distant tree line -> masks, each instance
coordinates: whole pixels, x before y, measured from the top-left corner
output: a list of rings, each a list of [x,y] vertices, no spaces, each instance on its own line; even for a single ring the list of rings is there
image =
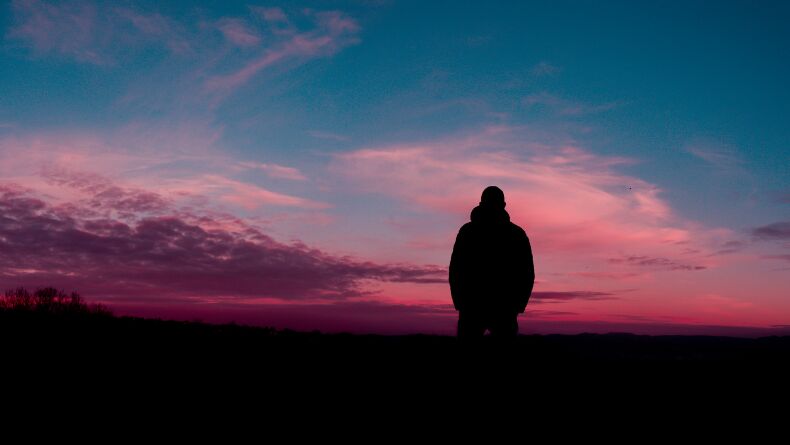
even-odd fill
[[[0,300],[0,311],[13,312],[25,312],[58,315],[89,315],[112,316],[111,312],[106,306],[99,304],[87,304],[78,293],[73,292],[69,294],[52,287],[39,288],[32,293],[22,286],[17,288],[6,290]]]

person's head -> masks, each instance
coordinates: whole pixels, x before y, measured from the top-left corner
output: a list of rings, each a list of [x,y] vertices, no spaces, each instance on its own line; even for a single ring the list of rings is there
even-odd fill
[[[484,206],[499,208],[504,208],[506,205],[504,194],[502,190],[496,186],[490,186],[486,187],[482,193],[480,204]]]

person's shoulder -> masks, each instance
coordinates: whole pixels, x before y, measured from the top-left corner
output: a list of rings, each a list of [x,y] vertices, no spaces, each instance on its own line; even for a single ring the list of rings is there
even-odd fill
[[[510,222],[510,227],[512,232],[518,236],[527,237],[527,235],[524,229],[518,225],[512,222]]]
[[[470,232],[473,230],[474,226],[472,222],[470,221],[471,222],[467,222],[461,226],[458,232],[459,235],[465,234]]]
[[[528,240],[529,242],[529,237],[527,236],[527,232],[517,224],[511,221],[510,224],[510,232],[512,237],[513,235],[513,238],[524,239]]]

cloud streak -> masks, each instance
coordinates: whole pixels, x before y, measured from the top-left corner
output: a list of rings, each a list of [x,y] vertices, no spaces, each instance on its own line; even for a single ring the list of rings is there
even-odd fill
[[[327,11],[315,12],[307,9],[306,14],[314,20],[315,25],[314,29],[287,35],[286,39],[266,49],[254,59],[248,62],[242,67],[230,73],[211,76],[205,81],[204,86],[207,91],[223,95],[232,91],[248,82],[261,71],[270,66],[289,59],[306,59],[331,55],[346,46],[360,42],[356,35],[359,30],[359,26],[353,19],[338,11]],[[267,17],[273,17],[270,11]],[[279,21],[271,19],[267,21]]]
[[[300,181],[306,181],[307,177],[302,172],[295,168],[272,163],[241,162],[238,164],[243,168],[260,170],[264,172],[268,175],[275,178],[286,179]]]
[[[755,238],[763,240],[790,240],[790,221],[782,221],[754,228],[750,231]]]
[[[365,148],[336,154],[329,169],[353,188],[391,197],[413,209],[467,217],[482,189],[491,184],[499,184],[505,192],[511,218],[534,236],[535,244],[545,254],[592,252],[600,259],[606,250],[614,253],[626,246],[641,249],[652,257],[671,258],[682,255],[677,243],[689,242],[701,244],[700,255],[709,251],[704,244],[732,231],[716,229],[704,231],[694,223],[680,219],[661,196],[661,188],[637,178],[617,172],[617,167],[639,161],[617,156],[600,156],[573,145],[532,143],[529,127],[493,126],[437,140]],[[705,259],[697,258],[704,265]]]
[[[251,29],[247,23],[244,20],[235,18],[227,18],[220,20],[217,26],[227,40],[235,45],[243,47],[256,46],[261,42],[261,38],[255,30]]]
[[[0,178],[16,181],[58,199],[68,200],[81,199],[75,193],[92,193],[94,202],[89,208],[97,210],[112,196],[117,202],[110,203],[117,211],[132,198],[121,196],[116,183],[123,181],[125,189],[156,190],[157,195],[171,202],[183,204],[208,200],[238,208],[251,210],[278,207],[311,210],[325,209],[331,207],[327,203],[274,190],[257,182],[246,181],[237,177],[239,172],[253,168],[260,168],[272,177],[303,181],[305,177],[296,169],[270,163],[240,162],[212,146],[217,136],[213,130],[194,126],[185,126],[183,133],[178,127],[152,128],[136,125],[102,136],[73,133],[0,138]],[[141,199],[139,193],[133,199]],[[156,205],[152,197],[150,205]]]
[[[51,2],[39,0],[15,0],[12,4],[14,23],[8,32],[8,37],[22,44],[38,55],[54,54],[81,62],[102,65],[115,64],[119,49],[137,48],[147,45],[163,45],[175,54],[187,54],[192,48],[185,31],[178,23],[158,13],[148,13],[129,8],[118,8],[86,0],[70,2]]]
[[[608,111],[622,105],[622,103],[618,101],[609,102],[600,104],[591,104],[577,101],[569,100],[544,91],[526,96],[522,100],[522,104],[528,108],[544,108],[561,116],[577,116],[593,114]],[[548,66],[541,67],[539,64],[536,68],[541,75],[547,75],[556,71],[550,71]]]
[[[702,270],[707,268],[705,266],[697,265],[685,264],[666,258],[660,257],[638,256],[633,255],[622,258],[613,258],[609,259],[609,262],[617,264],[623,263],[627,264],[640,266],[653,267],[670,270]]]
[[[580,300],[593,301],[617,299],[612,292],[583,291],[534,291],[530,299],[531,303],[533,300],[542,302],[553,301],[559,301]]]
[[[532,68],[529,72],[534,76],[539,77],[550,76],[558,73],[562,70],[560,68],[550,63],[545,61],[541,61]]]
[[[99,17],[93,4],[86,2],[73,2],[61,4],[54,4],[37,0],[16,0],[11,4],[17,23],[7,32],[10,38],[19,40],[39,54],[56,53],[62,56],[72,57],[79,61],[100,64],[105,63],[96,39],[100,31]]]
[[[204,90],[216,103],[269,67],[286,63],[296,65],[315,58],[329,57],[345,47],[359,43],[360,26],[353,18],[340,11],[319,11],[307,8],[301,10],[299,15],[311,23],[300,29],[278,8],[251,7],[246,16],[224,17],[208,22],[200,19],[201,13],[196,9],[185,11],[185,18],[175,19],[154,11],[145,11],[131,7],[119,7],[87,0],[63,3],[38,0],[15,0],[12,5],[13,23],[7,34],[9,38],[39,56],[56,54],[79,62],[111,66],[138,54],[148,48],[166,48],[173,54],[184,57],[184,62],[192,66],[193,72],[182,79],[182,83],[186,82]],[[229,52],[227,44],[239,50]]]
[[[367,280],[413,283],[437,283],[446,281],[446,270],[440,267],[397,264],[382,264],[346,256],[337,256],[299,243],[287,244],[279,242],[257,229],[239,221],[236,229],[222,228],[224,224],[207,214],[197,214],[165,205],[165,199],[149,192],[124,189],[109,183],[86,182],[76,186],[99,192],[97,197],[87,203],[48,204],[32,191],[13,183],[0,183],[0,248],[4,253],[0,262],[0,281],[4,286],[57,284],[62,287],[72,287],[99,298],[135,299],[149,297],[166,301],[211,301],[217,299],[333,300],[372,295],[363,284]],[[110,207],[122,213],[122,217],[110,218],[96,214],[93,203],[98,203],[99,208]],[[152,207],[157,215],[144,216]]]
[[[734,148],[717,142],[701,140],[697,140],[687,145],[684,149],[690,154],[721,171],[734,172],[739,172],[743,171],[743,161],[737,154]]]

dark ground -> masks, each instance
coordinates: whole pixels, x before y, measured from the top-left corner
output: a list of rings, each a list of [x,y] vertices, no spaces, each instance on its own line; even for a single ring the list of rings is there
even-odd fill
[[[272,429],[285,426],[291,439],[311,433],[326,441],[328,430],[343,438],[376,424],[386,424],[365,438],[388,438],[410,428],[451,431],[467,441],[470,430],[484,429],[492,442],[494,433],[526,440],[535,428],[547,428],[553,437],[594,432],[605,438],[630,426],[647,424],[638,437],[663,433],[685,438],[689,427],[722,433],[743,424],[746,417],[758,418],[760,427],[784,425],[790,360],[790,337],[743,338],[700,336],[650,336],[626,334],[522,335],[510,344],[496,344],[489,336],[477,345],[462,345],[452,336],[415,335],[397,336],[336,334],[112,316],[105,308],[88,306],[75,294],[67,295],[50,287],[31,293],[17,288],[0,299],[0,405],[18,416],[4,418],[4,426],[16,426],[20,418],[33,424],[25,432],[56,431],[49,419],[60,419],[82,433],[113,421],[125,424],[114,431],[134,432],[141,428],[159,428],[184,418],[177,431],[201,430],[217,423],[217,418],[230,418],[235,426],[222,429],[224,435],[242,426],[253,430],[253,437],[268,438]]]
[[[485,366],[487,359],[538,369],[566,368],[570,366],[605,367],[622,366],[667,367],[677,369],[700,367],[759,367],[776,369],[790,365],[790,337],[745,338],[706,336],[653,336],[622,333],[565,335],[521,335],[510,345],[498,345],[489,335],[478,345],[464,346],[453,336],[421,335],[386,336],[382,335],[330,334],[228,324],[214,324],[89,314],[65,315],[28,312],[0,311],[0,335],[7,353],[22,354],[37,354],[40,359],[78,357],[88,360],[102,358],[141,363],[154,359],[162,363],[213,362],[223,360],[229,365],[259,366],[273,370],[289,367],[290,363],[321,367],[340,366],[340,360],[364,366],[384,365],[403,366],[410,364],[442,366],[458,360]]]
[[[649,336],[626,334],[522,335],[511,345],[495,345],[488,336],[483,343],[472,347],[460,345],[455,337],[426,335],[395,336],[309,333],[229,324],[221,325],[112,316],[108,314],[56,314],[0,310],[0,376],[4,393],[20,391],[24,399],[32,387],[40,398],[27,400],[33,407],[54,398],[65,401],[89,399],[100,412],[103,406],[145,406],[167,416],[169,405],[222,411],[224,404],[237,409],[252,403],[256,409],[268,408],[282,413],[310,411],[312,415],[344,415],[339,406],[355,405],[355,412],[375,416],[376,409],[397,410],[400,405],[429,418],[438,411],[451,416],[482,410],[502,410],[509,406],[598,411],[604,404],[638,416],[629,406],[672,407],[692,413],[700,403],[729,411],[736,400],[750,399],[752,404],[784,392],[790,369],[790,337],[743,338],[699,336]],[[738,410],[752,405],[739,403]]]

